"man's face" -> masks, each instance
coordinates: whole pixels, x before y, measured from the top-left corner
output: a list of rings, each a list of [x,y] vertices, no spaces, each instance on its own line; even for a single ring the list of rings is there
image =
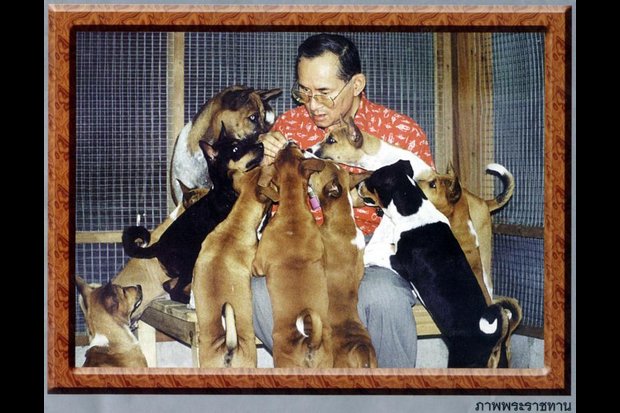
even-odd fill
[[[330,108],[317,102],[312,98],[305,106],[311,118],[318,127],[325,128],[333,125],[339,122],[341,116],[354,115],[351,113],[355,96],[354,94],[353,79],[348,83],[338,77],[339,65],[338,57],[331,52],[327,52],[322,55],[314,58],[301,58],[298,65],[298,82],[300,90],[311,95],[321,94],[335,98],[335,107]]]

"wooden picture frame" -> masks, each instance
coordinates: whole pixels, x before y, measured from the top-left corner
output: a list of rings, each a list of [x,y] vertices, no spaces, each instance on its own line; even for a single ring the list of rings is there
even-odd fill
[[[568,199],[570,191],[570,7],[554,6],[497,7],[489,6],[462,7],[374,6],[324,6],[319,13],[314,6],[236,6],[140,5],[51,5],[49,9],[49,142],[48,337],[48,391],[53,393],[66,392],[158,392],[194,393],[207,392],[322,393],[437,394],[458,393],[569,394],[570,384],[570,213]],[[75,121],[71,106],[76,94],[71,88],[72,34],[77,29],[127,30],[185,31],[221,27],[230,30],[249,27],[300,30],[332,30],[354,26],[377,31],[393,31],[399,28],[432,31],[544,31],[545,49],[544,226],[544,369],[375,369],[371,370],[237,369],[143,368],[139,369],[73,368],[71,353],[73,341],[69,308],[74,290],[71,271],[70,247],[74,241],[71,191],[75,165],[74,146]]]

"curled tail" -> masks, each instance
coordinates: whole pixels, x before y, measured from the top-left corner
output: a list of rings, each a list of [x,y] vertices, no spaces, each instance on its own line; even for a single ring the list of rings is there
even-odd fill
[[[522,308],[521,307],[516,299],[509,297],[497,297],[493,301],[502,308],[502,310],[507,317],[508,325],[507,333],[502,341],[498,363],[498,367],[503,368],[509,368],[511,365],[511,336],[519,325],[522,320],[523,316]]]
[[[309,338],[308,342],[308,346],[313,349],[317,348],[321,345],[323,337],[322,336],[323,327],[321,318],[316,312],[310,309],[304,309],[298,316],[296,320],[296,328],[302,336]]]
[[[144,247],[140,245],[148,245],[152,236],[147,229],[141,226],[131,226],[124,229],[122,236],[122,242],[125,253],[131,257],[140,258],[153,258],[157,256],[157,243],[148,247]]]
[[[238,339],[236,326],[234,309],[230,303],[226,302],[222,307],[222,322],[225,332],[225,342],[227,350],[228,356],[232,356],[233,352],[237,349],[238,345]]]
[[[503,191],[497,196],[494,199],[485,201],[488,207],[490,212],[492,212],[501,208],[508,202],[513,195],[515,184],[513,175],[507,169],[501,165],[496,163],[492,163],[486,166],[486,173],[497,176],[502,181],[503,187]]]

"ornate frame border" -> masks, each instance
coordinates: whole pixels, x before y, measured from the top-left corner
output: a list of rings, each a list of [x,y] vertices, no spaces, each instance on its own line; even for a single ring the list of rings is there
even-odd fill
[[[49,158],[48,307],[48,392],[111,392],[244,393],[359,393],[440,394],[459,393],[568,394],[570,386],[570,82],[571,7],[566,6],[529,6],[519,7],[487,6],[324,6],[319,13],[313,6],[246,6],[132,5],[50,5],[49,10]],[[70,275],[70,246],[74,240],[72,220],[71,192],[74,167],[74,131],[72,108],[75,93],[71,90],[72,62],[72,33],[76,30],[112,30],[121,26],[125,30],[156,30],[175,31],[198,30],[301,30],[342,27],[373,31],[413,30],[436,31],[510,31],[536,30],[545,32],[545,206],[544,257],[545,367],[541,369],[488,370],[484,369],[334,369],[314,370],[292,369],[239,369],[229,370],[144,368],[140,369],[72,368],[71,346],[73,342],[69,308],[73,286]]]

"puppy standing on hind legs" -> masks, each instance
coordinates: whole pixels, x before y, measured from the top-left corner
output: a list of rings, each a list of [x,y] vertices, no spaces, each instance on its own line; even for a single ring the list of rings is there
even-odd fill
[[[493,293],[492,268],[492,230],[491,213],[503,207],[511,199],[514,189],[514,179],[511,173],[500,164],[489,164],[486,169],[487,173],[498,176],[503,184],[503,190],[498,196],[490,200],[482,199],[461,186],[458,176],[450,163],[445,174],[439,174],[434,171],[426,171],[416,178],[417,182],[424,193],[437,209],[448,218],[453,233],[462,248],[484,294],[488,304],[492,303]]]
[[[363,234],[354,221],[351,196],[348,191],[353,188],[370,174],[351,174],[333,162],[326,162],[325,169],[310,176],[310,185],[318,195],[323,213],[324,221],[320,229],[325,252],[325,270],[327,281],[329,300],[329,313],[333,345],[334,367],[351,368],[369,368],[377,367],[376,355],[369,333],[360,320],[357,308],[358,302],[358,291],[364,272],[363,256],[365,243]]]
[[[279,208],[264,231],[253,264],[253,275],[268,277],[266,283],[273,310],[273,358],[275,367],[333,367],[331,331],[328,316],[328,296],[324,265],[324,250],[320,233],[313,216],[307,206],[307,181],[312,173],[323,169],[324,161],[317,159],[305,159],[300,149],[290,142],[277,156],[272,167],[274,171],[273,183],[278,187],[279,194],[268,187],[262,187],[262,193],[279,203]]]
[[[195,300],[199,331],[199,360],[201,368],[218,367],[257,367],[255,338],[252,319],[252,301],[250,285],[251,267],[258,243],[256,230],[272,201],[258,193],[257,188],[262,169],[257,167],[246,173],[237,170],[233,175],[233,185],[239,196],[228,217],[213,230],[204,240],[195,266],[192,287]]]
[[[501,303],[488,305],[468,263],[449,226],[447,218],[433,206],[413,179],[414,173],[409,162],[401,161],[379,169],[360,185],[360,195],[369,204],[380,206],[393,223],[392,242],[396,247],[391,253],[388,248],[382,250],[386,255],[385,260],[393,270],[412,283],[420,298],[437,325],[449,350],[448,367],[497,367],[498,359],[495,355],[514,329],[508,318],[509,310]]]

